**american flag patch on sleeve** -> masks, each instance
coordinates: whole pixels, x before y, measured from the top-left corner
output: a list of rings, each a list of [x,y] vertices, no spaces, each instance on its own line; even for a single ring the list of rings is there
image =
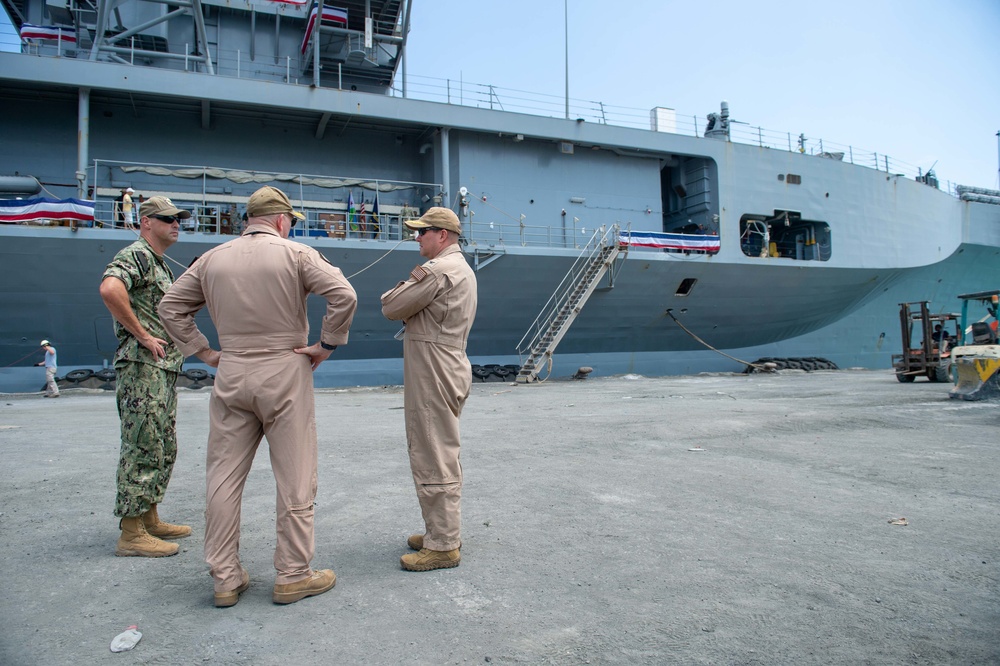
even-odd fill
[[[411,271],[410,275],[413,280],[418,282],[431,273],[422,266],[417,266]]]

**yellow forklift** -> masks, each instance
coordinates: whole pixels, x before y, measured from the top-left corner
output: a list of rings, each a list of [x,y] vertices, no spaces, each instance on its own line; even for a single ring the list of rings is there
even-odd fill
[[[952,351],[954,366],[957,371],[956,386],[950,391],[949,396],[956,399],[975,400],[1000,397],[1000,346],[997,333],[998,325],[998,301],[1000,301],[1000,290],[996,290],[962,295],[958,297],[963,303],[962,310],[961,331],[968,336],[959,339],[960,346],[955,347]],[[986,306],[987,316],[966,326],[968,320],[968,307],[970,302],[978,302]]]
[[[912,383],[917,376],[926,376],[931,382],[949,382],[952,357],[951,348],[960,339],[959,314],[950,313],[930,314],[927,301],[900,303],[900,318],[903,353],[891,356],[897,380],[902,383]]]

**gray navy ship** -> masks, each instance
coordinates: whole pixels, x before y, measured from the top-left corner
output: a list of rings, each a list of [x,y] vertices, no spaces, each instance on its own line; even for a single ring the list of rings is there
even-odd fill
[[[474,363],[560,376],[587,364],[598,374],[664,374],[740,370],[741,364],[713,350],[749,360],[764,356],[823,357],[841,366],[887,367],[899,343],[898,302],[929,299],[935,312],[958,310],[957,294],[996,288],[1000,273],[1000,192],[970,188],[942,192],[933,173],[900,174],[885,157],[815,150],[801,137],[738,131],[725,102],[694,124],[661,107],[639,120],[610,117],[602,107],[503,100],[492,87],[442,81],[439,86],[408,87],[405,57],[413,2],[366,0],[297,3],[266,0],[194,0],[179,2],[76,0],[3,0],[21,37],[20,52],[0,52],[5,114],[0,119],[0,221],[0,391],[38,390],[37,342],[45,337],[58,347],[61,369],[107,367],[116,347],[111,320],[96,291],[104,265],[136,236],[122,215],[121,192],[132,187],[134,200],[164,194],[194,215],[169,254],[177,275],[203,252],[241,232],[246,198],[263,183],[281,187],[307,217],[295,238],[318,249],[351,279],[360,300],[350,340],[316,375],[317,386],[399,383],[402,375],[398,327],[382,317],[378,298],[422,260],[401,222],[436,204],[453,208],[464,222],[464,251],[478,278],[480,307],[467,349]],[[310,320],[318,325],[324,304],[310,301]],[[214,331],[206,315],[199,323],[212,339]]]

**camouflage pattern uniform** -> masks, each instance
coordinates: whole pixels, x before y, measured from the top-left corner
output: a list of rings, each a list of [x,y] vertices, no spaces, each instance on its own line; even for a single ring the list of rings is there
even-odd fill
[[[184,359],[183,355],[172,342],[165,345],[166,357],[159,360],[116,320],[115,331],[119,343],[115,358],[117,406],[121,422],[121,450],[118,468],[115,513],[117,517],[139,517],[162,501],[176,458],[176,380]],[[132,309],[142,326],[154,337],[171,341],[158,317],[156,309],[163,295],[173,282],[173,275],[162,257],[158,256],[146,240],[141,238],[119,252],[105,270],[104,277],[115,277],[122,281],[128,291]]]

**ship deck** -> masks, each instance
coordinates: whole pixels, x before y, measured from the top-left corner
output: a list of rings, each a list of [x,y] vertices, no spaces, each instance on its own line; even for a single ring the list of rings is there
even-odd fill
[[[401,571],[397,562],[420,519],[409,474],[403,435],[402,390],[394,386],[317,391],[316,402],[320,443],[315,566],[335,568],[339,583],[330,593],[285,607],[273,605],[274,488],[265,447],[261,447],[244,495],[242,555],[253,582],[236,607],[216,610],[202,554],[208,391],[181,390],[179,409],[180,454],[162,514],[195,527],[176,557],[157,560],[113,557],[117,526],[112,514],[118,426],[113,393],[75,388],[57,400],[3,395],[0,427],[6,470],[0,482],[0,556],[9,574],[0,593],[0,663],[104,663],[112,637],[134,623],[144,635],[128,662],[444,664],[721,663],[992,663],[1000,660],[1000,492],[995,479],[1000,453],[995,441],[996,404],[949,401],[946,386],[923,381],[901,386],[888,370],[648,378],[625,376],[535,385],[475,384],[463,416],[465,488],[463,561],[460,568],[419,574]]]

